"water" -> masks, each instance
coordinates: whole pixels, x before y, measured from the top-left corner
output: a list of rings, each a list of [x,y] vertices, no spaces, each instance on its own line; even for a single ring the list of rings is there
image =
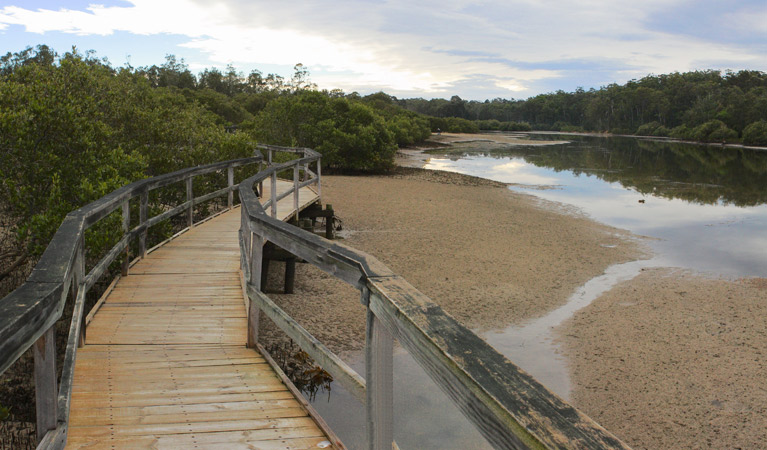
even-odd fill
[[[573,205],[597,221],[655,238],[649,242],[657,256],[658,265],[679,267],[726,276],[764,276],[767,272],[767,232],[767,151],[639,140],[632,138],[566,137],[574,141],[563,145],[536,147],[501,147],[488,153],[432,158],[425,168],[458,172],[515,184],[513,190],[527,192],[547,200]],[[551,139],[563,136],[544,136]]]
[[[565,305],[527,323],[483,334],[489,343],[564,399],[568,399],[571,389],[566,360],[554,342],[552,330],[619,282],[630,280],[646,267],[671,266],[731,277],[767,275],[767,196],[767,151],[727,148],[621,138],[546,135],[531,137],[543,140],[568,139],[571,143],[551,146],[499,147],[486,152],[446,156],[434,155],[425,168],[463,173],[513,184],[510,189],[535,195],[541,198],[574,206],[595,220],[652,238],[647,241],[655,253],[653,259],[614,265],[575,291]],[[490,448],[485,441],[429,379],[407,353],[400,349],[395,354],[395,437],[401,448]],[[339,387],[335,387],[331,400],[319,399],[314,405],[351,449],[365,447],[364,408]],[[364,360],[358,356],[351,366],[364,374]]]

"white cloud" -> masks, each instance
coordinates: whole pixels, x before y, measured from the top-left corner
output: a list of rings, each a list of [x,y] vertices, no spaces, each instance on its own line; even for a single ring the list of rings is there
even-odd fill
[[[120,31],[147,36],[168,34],[188,37],[182,47],[199,50],[217,64],[292,65],[300,61],[313,69],[313,79],[323,87],[403,92],[444,93],[457,84],[466,85],[479,74],[509,96],[527,92],[533,84],[549,79],[568,77],[568,65],[557,66],[557,62],[581,64],[586,71],[590,62],[609,61],[612,67],[605,70],[615,75],[630,78],[656,73],[697,69],[701,61],[725,61],[734,65],[763,64],[763,55],[732,45],[719,44],[671,33],[647,30],[643,19],[680,1],[614,2],[599,0],[558,0],[543,2],[529,0],[472,2],[463,0],[414,2],[407,0],[333,2],[333,6],[318,2],[263,2],[248,0],[228,0],[213,2],[206,0],[130,0],[128,6],[90,6],[85,10],[31,10],[11,5],[0,10],[0,29],[19,24],[32,33],[58,32],[104,36]],[[750,28],[764,32],[765,17],[754,16]]]

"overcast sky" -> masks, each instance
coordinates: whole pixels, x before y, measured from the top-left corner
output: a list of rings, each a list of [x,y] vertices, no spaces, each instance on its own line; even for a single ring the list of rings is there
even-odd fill
[[[290,77],[294,64],[301,62],[310,69],[311,80],[324,89],[338,88],[365,94],[381,90],[399,97],[445,97],[458,95],[465,99],[522,98],[559,89],[594,88],[653,74],[704,69],[750,69],[767,71],[767,0],[746,1],[637,0],[633,1],[586,0],[427,1],[409,0],[311,1],[205,0],[67,0],[0,0],[0,53],[14,52],[44,43],[63,53],[75,45],[80,51],[93,50],[116,66],[162,64],[168,53],[184,59],[194,73],[208,67],[224,68],[229,62],[246,74],[254,69]]]

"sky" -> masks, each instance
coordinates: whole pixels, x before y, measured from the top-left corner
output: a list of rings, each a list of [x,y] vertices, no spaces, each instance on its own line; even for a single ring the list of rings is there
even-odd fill
[[[675,0],[511,0],[499,1],[427,0],[288,1],[230,0],[0,0],[0,55],[45,43],[61,54],[75,47],[80,51],[94,50],[97,57],[106,57],[114,67],[161,65],[168,54],[183,59],[193,72],[232,65],[246,75],[254,69],[290,78],[295,64],[301,63],[310,70],[310,79],[322,89],[337,89],[364,94],[382,91],[400,98],[450,98],[453,94],[472,101],[499,98],[524,99],[541,93],[596,88],[653,74],[699,70],[767,70],[767,1]]]

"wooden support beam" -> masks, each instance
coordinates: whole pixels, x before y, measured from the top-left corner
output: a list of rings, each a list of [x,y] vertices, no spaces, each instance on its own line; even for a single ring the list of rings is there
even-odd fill
[[[296,258],[285,260],[284,294],[293,294],[295,285],[296,265]]]
[[[366,347],[366,381],[367,393],[366,408],[368,448],[372,450],[388,450],[392,448],[393,436],[393,339],[384,326],[375,315],[372,310],[368,309],[367,314]],[[363,293],[369,295],[369,291],[364,288]]]
[[[187,214],[187,226],[191,229],[193,225],[194,200],[193,191],[193,179],[190,175],[190,177],[186,179],[186,202],[188,203]]]
[[[293,206],[295,213],[294,219],[297,221],[299,218],[299,171],[300,167],[298,164],[293,167]]]
[[[271,217],[276,219],[277,213],[277,173],[273,172],[271,175],[271,186],[270,190],[271,198]],[[269,154],[271,155],[271,150]],[[271,156],[270,160],[271,162]]]
[[[144,189],[141,194],[140,197],[139,224],[142,225],[147,221],[148,215],[148,189]],[[146,257],[146,249],[147,231],[145,228],[141,233],[139,237],[139,254],[142,259]]]
[[[34,343],[34,371],[35,385],[37,440],[39,443],[48,431],[56,428],[57,412],[57,398],[58,394],[57,383],[55,341],[55,323]]]
[[[261,292],[265,292],[267,288],[268,274],[271,260],[265,257],[262,257],[262,265],[259,278],[260,280],[260,288]]]
[[[227,179],[228,187],[231,188],[234,186],[234,167],[230,165],[227,169]],[[234,193],[231,189],[228,194],[227,201],[228,208],[232,209],[234,198]]]
[[[253,233],[251,237],[250,268],[250,281],[257,289],[261,289],[263,252],[263,239],[258,235]],[[251,299],[248,303],[247,344],[248,348],[255,348],[258,342],[260,309],[256,303]]]
[[[125,235],[129,232],[130,228],[130,217],[129,200],[125,200],[122,205],[122,227],[123,235]],[[121,268],[121,276],[127,276],[129,268],[130,260],[130,244],[125,249],[125,256]]]
[[[325,231],[326,235],[326,239],[330,240],[334,239],[333,220],[334,216],[333,206],[327,203],[325,211],[329,212],[330,216],[326,216],[326,229]]]
[[[74,276],[72,284],[75,290],[73,298],[76,303],[79,296],[85,297],[87,291],[87,287],[85,281],[85,268],[84,245],[84,240],[81,238],[76,251],[76,258],[74,262]],[[85,315],[80,316],[81,324],[77,347],[81,348],[85,345],[86,337]]]

